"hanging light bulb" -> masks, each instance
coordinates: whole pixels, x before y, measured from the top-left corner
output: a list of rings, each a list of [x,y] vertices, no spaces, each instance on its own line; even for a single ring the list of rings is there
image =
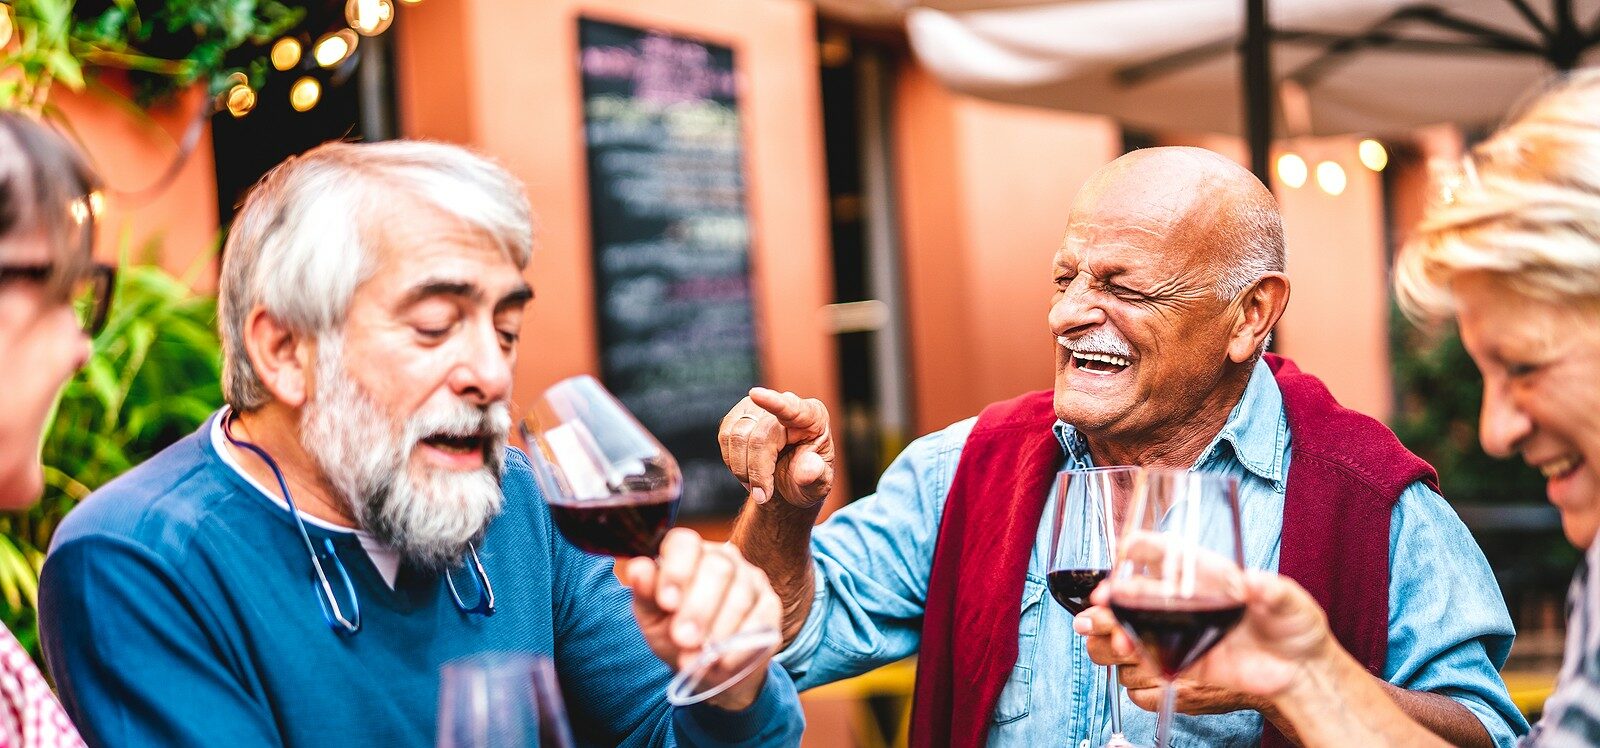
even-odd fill
[[[1388,154],[1382,143],[1374,139],[1363,139],[1358,145],[1358,155],[1362,164],[1371,171],[1380,172],[1385,168],[1389,160]]]
[[[250,113],[256,104],[257,100],[256,93],[246,84],[240,83],[230,88],[226,97],[226,107],[231,115],[236,118],[241,118]]]
[[[347,0],[345,11],[346,19],[352,29],[365,36],[376,36],[388,29],[394,18],[394,7],[393,0]]]
[[[312,54],[318,65],[327,68],[335,67],[348,58],[355,50],[359,41],[359,37],[353,30],[346,28],[323,36],[313,48]]]
[[[1308,176],[1308,166],[1304,159],[1295,153],[1285,153],[1278,158],[1277,165],[1277,173],[1279,180],[1290,188],[1297,189],[1304,185]]]
[[[321,91],[320,83],[316,79],[309,76],[304,76],[295,81],[290,90],[289,95],[290,104],[296,111],[305,112],[316,106],[320,99]]]
[[[1343,193],[1347,185],[1347,176],[1344,170],[1338,163],[1331,161],[1323,161],[1317,165],[1316,172],[1317,183],[1328,195],[1337,196]]]
[[[287,71],[299,63],[301,58],[303,49],[300,41],[292,37],[284,37],[275,42],[270,51],[270,59],[274,67],[280,71]]]

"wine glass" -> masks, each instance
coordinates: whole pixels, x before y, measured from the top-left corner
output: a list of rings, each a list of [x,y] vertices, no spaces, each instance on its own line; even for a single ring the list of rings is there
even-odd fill
[[[489,653],[447,663],[441,670],[439,717],[436,744],[438,748],[569,748],[573,745],[553,665],[549,659],[538,655],[514,653]]]
[[[661,542],[674,523],[682,489],[682,476],[675,459],[635,417],[592,376],[582,375],[560,381],[544,393],[545,419],[531,411],[520,424],[532,467],[557,529],[575,546],[592,554],[622,558],[659,555]],[[777,630],[765,627],[705,643],[695,661],[678,673],[666,690],[669,702],[681,706],[697,703],[718,695],[752,673],[781,640]]]
[[[1158,672],[1163,684],[1163,696],[1157,724],[1157,748],[1169,745],[1177,677],[1220,641],[1242,618],[1245,608],[1243,557],[1239,520],[1237,479],[1226,475],[1178,470],[1144,470],[1119,534],[1116,564],[1107,582],[1111,609],[1124,630],[1138,643],[1147,663]]]
[[[1139,485],[1140,467],[1119,466],[1063,471],[1058,474],[1056,511],[1052,516],[1052,539],[1047,578],[1052,597],[1074,617],[1089,607],[1088,597],[1108,575],[1116,555],[1117,528],[1131,504],[1133,496]],[[1105,748],[1130,748],[1131,744],[1123,734],[1117,666],[1106,666],[1106,697],[1112,732]]]

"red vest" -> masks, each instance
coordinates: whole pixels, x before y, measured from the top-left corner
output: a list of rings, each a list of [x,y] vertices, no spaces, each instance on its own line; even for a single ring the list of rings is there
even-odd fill
[[[921,640],[911,728],[911,746],[983,746],[995,704],[1016,662],[1021,597],[1026,571],[1049,488],[1064,459],[1054,432],[1053,393],[1042,390],[984,408],[964,446],[947,499],[933,559]],[[1266,359],[1279,384],[1291,437],[1291,459],[1285,502],[1278,571],[1303,585],[1329,614],[1330,626],[1341,644],[1374,675],[1382,676],[1387,650],[1390,515],[1401,492],[1419,479],[1437,491],[1437,476],[1428,464],[1405,449],[1382,423],[1338,405],[1321,381],[1300,371],[1290,360],[1269,354]],[[1289,744],[1268,724],[1261,743],[1269,748]]]

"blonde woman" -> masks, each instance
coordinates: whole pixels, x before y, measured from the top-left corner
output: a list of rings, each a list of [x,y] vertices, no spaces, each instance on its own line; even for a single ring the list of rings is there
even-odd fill
[[[112,280],[110,267],[96,265],[92,258],[93,217],[89,198],[95,182],[79,157],[61,138],[36,122],[16,114],[0,113],[0,364],[5,382],[0,388],[0,510],[23,510],[38,500],[43,488],[39,453],[47,418],[59,390],[88,357],[90,333],[104,321]],[[79,746],[84,745],[36,667],[10,632],[0,629],[0,746]],[[75,307],[75,298],[89,301]]]
[[[1467,156],[1459,179],[1429,209],[1417,233],[1398,259],[1395,282],[1401,303],[1414,317],[1436,320],[1453,317],[1485,383],[1479,438],[1488,453],[1520,458],[1546,476],[1548,500],[1559,510],[1566,538],[1586,554],[1572,582],[1565,656],[1556,690],[1522,746],[1600,746],[1600,486],[1600,71],[1573,75]],[[1330,635],[1325,615],[1302,589],[1287,579],[1261,573],[1248,581],[1252,598],[1245,622],[1192,672],[1194,679],[1248,691],[1274,700],[1309,746],[1441,746],[1445,743],[1405,716]]]

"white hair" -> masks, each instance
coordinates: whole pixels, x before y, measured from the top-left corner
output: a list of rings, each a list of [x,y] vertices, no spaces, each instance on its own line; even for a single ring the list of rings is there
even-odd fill
[[[434,142],[397,140],[365,144],[329,142],[275,167],[254,188],[237,215],[225,244],[219,290],[219,319],[223,349],[223,394],[228,404],[238,411],[252,411],[272,400],[247,356],[243,330],[250,313],[259,306],[289,329],[317,337],[341,327],[354,290],[370,277],[383,236],[382,225],[395,208],[427,207],[457,218],[495,243],[521,269],[530,260],[533,228],[529,206],[521,184],[499,165],[462,147]]]
[[[1449,287],[1458,275],[1470,272],[1490,272],[1515,291],[1533,299],[1562,302],[1600,299],[1600,70],[1585,70],[1560,79],[1507,124],[1464,156],[1460,169],[1445,174],[1418,227],[1395,262],[1395,289],[1401,307],[1414,321],[1437,322],[1454,314],[1454,300]]]
[[[1259,190],[1265,194],[1238,200],[1231,206],[1231,212],[1217,232],[1218,237],[1232,245],[1231,262],[1221,269],[1215,289],[1221,299],[1231,301],[1263,276],[1273,272],[1284,272],[1286,265],[1286,244],[1281,215],[1275,201],[1263,186]]]

